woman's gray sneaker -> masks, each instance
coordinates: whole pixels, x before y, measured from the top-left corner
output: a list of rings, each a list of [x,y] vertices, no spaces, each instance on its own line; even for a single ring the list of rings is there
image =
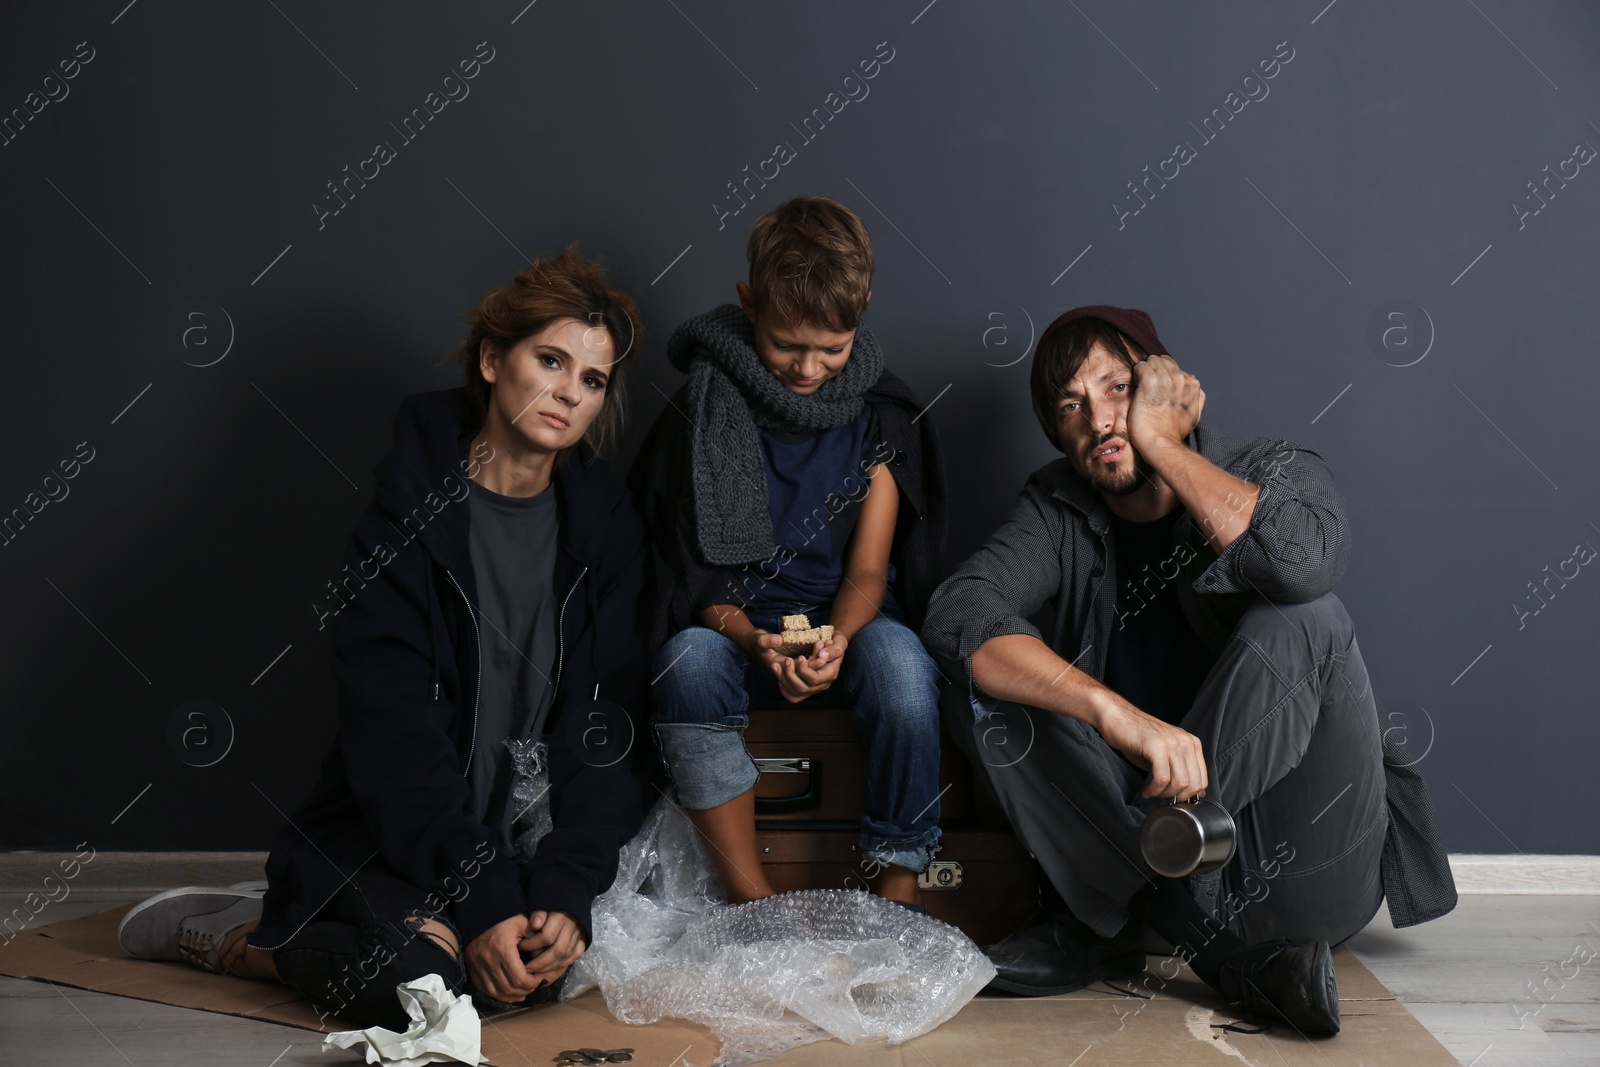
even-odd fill
[[[184,962],[214,973],[224,973],[219,954],[226,934],[239,925],[261,917],[263,892],[259,890],[192,886],[172,889],[148,898],[129,911],[118,927],[118,942],[125,951],[135,958]]]

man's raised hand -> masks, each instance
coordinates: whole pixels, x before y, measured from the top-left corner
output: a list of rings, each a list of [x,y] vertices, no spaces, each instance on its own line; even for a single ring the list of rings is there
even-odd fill
[[[1197,378],[1181,369],[1171,356],[1155,353],[1132,367],[1134,389],[1127,416],[1128,434],[1135,450],[1148,452],[1164,443],[1182,443],[1200,419],[1205,397]]]

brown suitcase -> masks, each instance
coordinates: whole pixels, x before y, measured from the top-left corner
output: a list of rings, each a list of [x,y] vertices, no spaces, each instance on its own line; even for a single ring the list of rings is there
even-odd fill
[[[1037,908],[1038,870],[1035,861],[1009,829],[945,831],[940,848],[928,872],[920,877],[921,897],[932,916],[959,928],[980,946],[999,941],[1022,926]],[[778,829],[757,832],[757,841],[765,874],[773,889],[779,893],[798,889],[837,888],[867,889],[866,872],[859,867],[858,835],[855,831]]]
[[[867,808],[860,738],[850,709],[801,707],[752,709],[744,737],[748,751],[762,772],[756,786],[756,811],[758,826],[800,824],[812,827],[856,827]],[[940,821],[964,817],[972,811],[972,769],[941,727]]]

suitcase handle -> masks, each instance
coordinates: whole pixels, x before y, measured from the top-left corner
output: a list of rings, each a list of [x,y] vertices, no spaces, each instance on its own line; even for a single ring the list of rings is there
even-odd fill
[[[809,775],[808,786],[805,792],[797,796],[769,798],[755,797],[755,814],[759,817],[765,815],[789,814],[811,810],[821,805],[820,782],[822,771],[821,761],[804,757],[754,758],[759,773],[805,773]]]

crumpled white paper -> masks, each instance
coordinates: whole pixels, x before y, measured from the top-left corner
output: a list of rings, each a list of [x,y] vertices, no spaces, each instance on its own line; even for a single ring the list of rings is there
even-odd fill
[[[338,1048],[364,1049],[366,1063],[382,1063],[388,1067],[421,1067],[428,1064],[455,1062],[477,1065],[488,1061],[481,1056],[481,1023],[469,996],[453,994],[438,974],[428,974],[418,979],[397,985],[396,992],[412,1023],[402,1035],[382,1027],[331,1033],[324,1037],[323,1052]]]

